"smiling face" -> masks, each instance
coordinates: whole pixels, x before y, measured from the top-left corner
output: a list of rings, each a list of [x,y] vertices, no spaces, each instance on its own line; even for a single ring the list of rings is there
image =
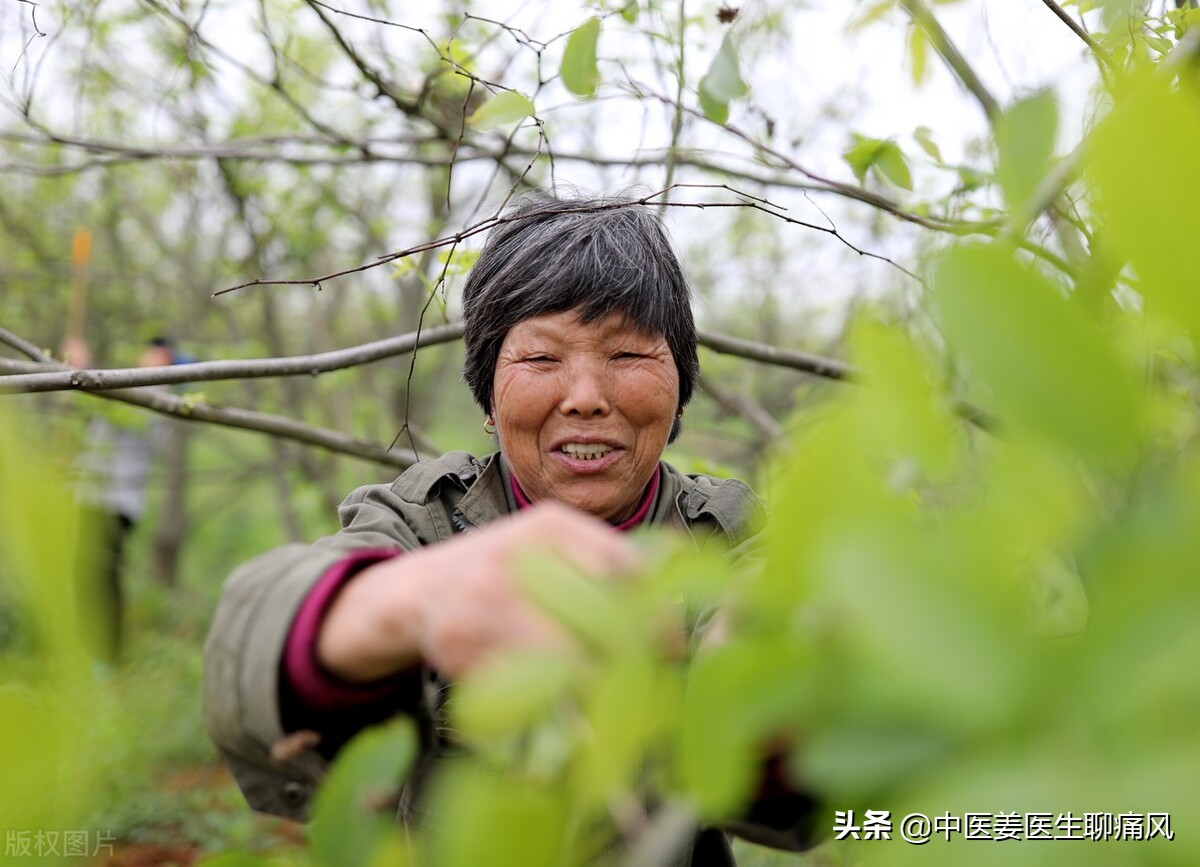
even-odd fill
[[[582,323],[576,310],[525,319],[509,330],[500,349],[493,382],[492,408],[501,448],[524,492],[533,501],[552,499],[613,522],[622,521],[634,513],[666,445],[679,402],[679,375],[666,338],[631,329],[618,311],[591,323]]]

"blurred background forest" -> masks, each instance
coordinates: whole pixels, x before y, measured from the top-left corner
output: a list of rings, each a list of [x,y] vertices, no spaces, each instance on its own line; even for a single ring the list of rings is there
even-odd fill
[[[0,373],[53,373],[65,336],[85,338],[98,368],[131,368],[151,337],[169,336],[189,360],[247,362],[240,374],[159,387],[158,413],[51,383],[0,398],[0,415],[20,447],[68,475],[93,417],[141,430],[155,419],[169,430],[127,557],[131,641],[125,666],[106,674],[104,723],[89,731],[88,772],[104,793],[73,818],[126,864],[183,863],[226,848],[300,845],[301,830],[249,814],[202,731],[199,707],[200,648],[221,583],[235,565],[284,541],[309,540],[336,530],[336,506],[352,487],[391,479],[413,456],[492,448],[460,376],[461,348],[453,338],[412,351],[394,342],[385,357],[318,375],[263,377],[253,360],[308,356],[436,329],[458,318],[458,288],[491,219],[522,188],[563,186],[641,196],[664,214],[692,283],[705,344],[702,387],[667,458],[686,471],[741,477],[772,493],[763,471],[780,446],[844,388],[851,324],[863,310],[937,354],[945,344],[927,289],[930,258],[959,237],[1002,238],[1059,284],[1097,286],[1107,305],[1140,310],[1134,285],[1099,256],[1076,147],[1112,106],[1113,80],[1140,68],[1194,64],[1197,13],[1189,2],[905,0],[716,3],[705,0],[601,0],[588,4],[490,0],[246,2],[171,0],[37,3],[9,0],[0,8],[0,326],[8,333]],[[951,352],[937,361],[962,414],[986,423],[966,402],[990,408],[991,391],[966,383]],[[0,595],[0,652],[22,647],[24,625]],[[854,863],[853,853],[821,850],[805,863]],[[747,850],[745,864],[795,863],[795,858]],[[50,526],[27,528],[44,547],[60,544]]]

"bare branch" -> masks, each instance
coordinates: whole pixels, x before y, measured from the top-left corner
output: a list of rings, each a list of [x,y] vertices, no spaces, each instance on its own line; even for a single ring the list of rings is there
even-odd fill
[[[441,326],[340,350],[310,355],[237,361],[212,361],[162,367],[84,370],[70,368],[51,372],[19,375],[0,378],[0,394],[72,390],[91,391],[233,379],[311,375],[358,366],[411,352],[420,347],[449,342],[462,338],[463,329],[461,322]]]
[[[700,344],[716,352],[732,355],[773,365],[785,367],[836,380],[855,379],[859,373],[847,363],[799,351],[747,340],[728,335],[700,330],[698,334]]]
[[[1001,113],[999,103],[978,77],[970,65],[956,47],[935,17],[922,0],[900,0],[901,4],[916,24],[926,32],[935,49],[963,85],[978,101],[991,122]]]
[[[621,200],[587,207],[551,208],[513,215],[494,215],[451,235],[379,257],[373,262],[312,278],[267,280],[257,279],[213,292],[214,297],[255,286],[278,285],[306,285],[319,288],[327,281],[372,269],[428,250],[461,243],[465,239],[500,225],[515,221],[530,219],[555,213],[601,211],[643,206],[658,206],[701,209],[714,208],[748,208],[760,211],[784,222],[800,226],[832,236],[845,246],[862,256],[885,262],[923,285],[924,281],[919,276],[888,257],[862,249],[845,238],[836,227],[825,226],[794,218],[781,212],[785,209],[762,198],[723,184],[692,184],[678,183],[637,199]],[[673,189],[696,189],[725,190],[740,198],[738,202],[695,202],[663,201],[664,197]]]
[[[85,392],[91,396],[133,405],[180,420],[198,422],[262,433],[377,464],[403,469],[418,461],[417,455],[406,449],[385,449],[379,445],[352,438],[336,431],[307,425],[289,418],[248,410],[213,405],[179,396],[157,389],[140,389],[127,391],[99,391]],[[62,365],[47,361],[38,366],[43,370],[54,371],[63,369]],[[15,363],[7,360],[0,360],[0,367],[6,367]],[[35,358],[49,358],[35,349]],[[28,368],[28,363],[16,362],[23,367]],[[7,343],[7,337],[0,336]]]
[[[779,185],[791,186],[816,192],[827,192],[869,205],[902,220],[928,229],[962,235],[981,233],[992,234],[1000,225],[999,221],[967,222],[938,217],[925,216],[908,211],[892,200],[859,186],[831,179],[813,171],[786,154],[763,143],[733,124],[726,123],[716,125],[751,146],[765,162],[775,162],[774,167],[794,170],[813,184],[807,185],[793,182]],[[671,97],[641,88],[634,88],[635,95],[651,97],[669,106],[675,106],[676,102]],[[711,123],[701,111],[684,105],[683,112]]]
[[[1043,0],[1044,5],[1049,9],[1075,33],[1087,46],[1098,59],[1111,71],[1119,71],[1110,54],[1091,37],[1076,20],[1072,17],[1054,0]]]
[[[49,362],[53,360],[38,347],[32,343],[0,326],[0,342],[5,344],[32,359],[41,362]]]
[[[740,416],[755,430],[761,444],[767,445],[783,437],[783,427],[759,404],[746,395],[721,387],[711,378],[701,374],[698,384],[720,407],[730,414]]]
[[[541,155],[541,142],[535,149],[507,143],[498,151],[468,140],[463,133],[455,136],[455,149],[445,154],[395,149],[396,144],[417,146],[435,141],[446,141],[445,135],[363,139],[352,154],[339,153],[346,145],[339,139],[300,137],[237,139],[218,144],[178,147],[127,145],[111,141],[86,140],[49,132],[41,138],[8,131],[0,131],[0,138],[27,144],[52,143],[104,155],[101,159],[54,165],[13,162],[0,163],[0,171],[45,176],[65,175],[123,163],[161,159],[217,159],[307,165],[353,166],[391,162],[441,167],[471,161],[500,161],[507,155],[534,159]],[[600,166],[659,167],[668,159],[678,166],[687,166],[767,187],[780,187],[829,193],[863,203],[896,217],[931,230],[961,235],[997,233],[1001,226],[1001,220],[959,220],[934,214],[920,215],[905,211],[900,205],[876,193],[815,174],[783,154],[761,144],[734,126],[724,125],[725,129],[778,161],[785,168],[803,174],[804,181],[781,173],[765,174],[699,156],[677,147],[662,154],[652,152],[634,156],[615,156],[577,152],[555,152],[554,159]],[[329,149],[310,153],[262,149],[273,144]],[[670,98],[650,94],[685,114],[698,114]]]

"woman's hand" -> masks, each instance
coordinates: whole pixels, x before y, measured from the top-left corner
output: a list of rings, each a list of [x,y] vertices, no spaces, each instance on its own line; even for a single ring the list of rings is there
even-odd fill
[[[554,502],[544,502],[471,533],[368,567],[344,587],[326,616],[317,641],[318,658],[326,668],[346,681],[363,682],[382,678],[422,661],[449,678],[458,678],[499,651],[530,646],[561,647],[568,641],[563,629],[524,598],[515,577],[520,553],[535,552],[556,556],[588,575],[602,578],[633,570],[639,559],[637,550],[626,537],[596,518]]]

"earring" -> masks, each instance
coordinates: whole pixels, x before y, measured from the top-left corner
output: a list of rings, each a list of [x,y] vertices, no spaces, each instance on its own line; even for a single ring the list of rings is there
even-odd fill
[[[489,415],[485,420],[483,426],[483,430],[490,435],[495,434],[497,429],[491,416]]]
[[[682,419],[684,412],[684,407],[680,407],[676,414],[676,419]]]

